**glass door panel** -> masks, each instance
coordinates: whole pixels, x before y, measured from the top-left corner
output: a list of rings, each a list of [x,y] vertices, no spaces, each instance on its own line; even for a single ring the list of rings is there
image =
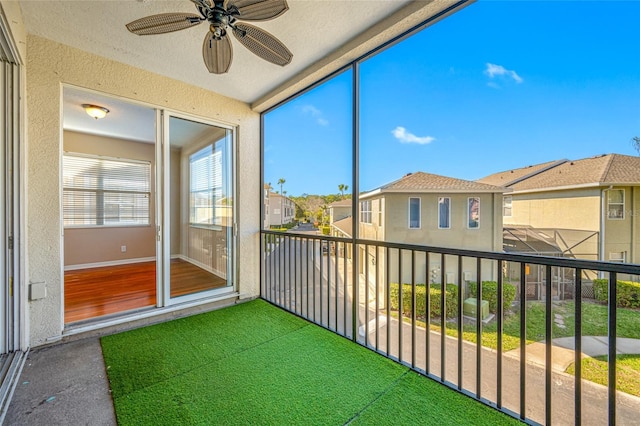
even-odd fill
[[[167,195],[165,209],[167,216],[165,223],[165,235],[165,253],[169,253],[168,268],[165,278],[165,294],[169,304],[177,299],[184,301],[208,296],[213,292],[229,290],[233,285],[232,263],[234,210],[233,201],[233,185],[232,130],[225,128],[169,115],[168,124],[169,151],[165,165]]]

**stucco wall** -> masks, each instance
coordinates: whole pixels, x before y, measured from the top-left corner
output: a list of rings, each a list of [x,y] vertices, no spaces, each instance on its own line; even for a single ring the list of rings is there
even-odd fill
[[[502,239],[496,240],[496,228],[501,232],[502,225],[499,211],[494,215],[494,194],[387,194],[385,222],[386,226],[386,240],[403,243],[486,251],[502,250]],[[469,197],[480,197],[480,226],[476,229],[467,229],[467,205]],[[438,229],[438,197],[451,197],[450,211],[451,225],[450,229]],[[408,229],[408,213],[409,197],[416,197],[421,199],[421,220],[419,229]],[[500,194],[496,194],[497,198],[501,198]]]
[[[556,191],[543,193],[513,194],[512,216],[503,218],[505,225],[513,224],[522,225],[529,225],[536,228],[554,228],[598,231],[600,226],[600,189],[589,189],[566,191]]]
[[[61,103],[61,84],[66,83],[148,103],[156,106],[200,116],[238,126],[238,178],[238,208],[239,292],[255,296],[259,291],[258,239],[260,194],[259,189],[259,115],[251,110],[248,105],[193,86],[97,56],[35,36],[29,36],[27,48],[27,126],[28,148],[26,153],[28,186],[26,192],[28,206],[27,225],[28,231],[26,269],[28,282],[46,282],[47,298],[29,302],[30,346],[37,346],[59,338],[63,329],[62,250],[60,200]],[[211,87],[215,87],[216,77],[211,75]]]

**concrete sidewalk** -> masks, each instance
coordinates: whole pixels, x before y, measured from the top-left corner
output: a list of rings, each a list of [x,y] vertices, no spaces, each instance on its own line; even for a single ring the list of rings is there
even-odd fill
[[[575,337],[566,337],[564,338],[557,338],[552,340],[553,347],[552,352],[552,367],[554,371],[564,372],[570,364],[575,362]],[[591,357],[603,356],[608,354],[608,336],[582,336],[582,358]],[[546,344],[543,342],[536,342],[531,344],[527,345],[526,354],[528,362],[534,364],[545,367],[546,351]],[[640,354],[640,339],[620,338],[616,338],[616,352],[618,355],[631,354]],[[520,358],[520,349],[515,349],[505,353],[505,355],[516,359]]]

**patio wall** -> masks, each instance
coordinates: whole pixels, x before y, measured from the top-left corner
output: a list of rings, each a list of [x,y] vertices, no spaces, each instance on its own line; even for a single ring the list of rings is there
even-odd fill
[[[61,108],[62,83],[90,89],[238,126],[238,171],[238,242],[239,292],[250,296],[259,294],[258,236],[259,226],[259,194],[255,182],[259,182],[259,116],[246,104],[212,92],[35,36],[29,35],[27,39],[27,117],[26,180],[25,200],[28,212],[26,222],[27,235],[25,241],[27,249],[25,283],[46,282],[47,298],[28,302],[29,346],[35,347],[61,338],[63,331],[63,304],[62,237],[60,197]],[[211,75],[211,86],[215,87],[216,77]]]

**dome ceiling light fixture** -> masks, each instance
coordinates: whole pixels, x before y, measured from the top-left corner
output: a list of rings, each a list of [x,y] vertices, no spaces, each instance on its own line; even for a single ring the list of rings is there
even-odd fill
[[[106,108],[101,106],[90,104],[82,104],[82,106],[85,110],[88,115],[97,120],[98,119],[104,118],[110,111]]]
[[[232,46],[228,33],[232,33],[238,41],[254,54],[269,62],[282,66],[289,64],[294,56],[283,43],[265,30],[241,21],[264,21],[277,18],[288,10],[287,0],[191,0],[200,14],[188,13],[166,13],[148,16],[129,23],[125,27],[131,32],[138,35],[149,35],[166,33],[186,29],[207,21],[209,27],[203,43],[202,53],[205,64],[210,73],[219,74],[228,73],[232,60]]]

